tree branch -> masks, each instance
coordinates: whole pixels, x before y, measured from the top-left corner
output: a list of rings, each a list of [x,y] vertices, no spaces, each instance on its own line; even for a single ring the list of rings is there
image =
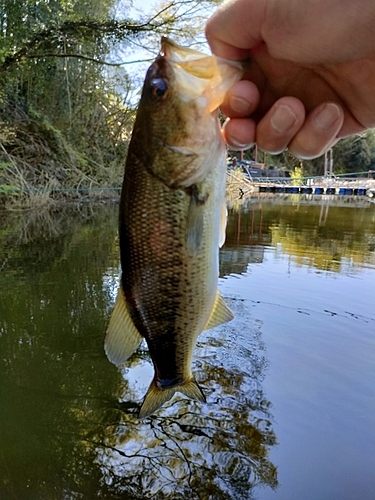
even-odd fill
[[[48,53],[36,54],[29,54],[26,58],[35,59],[47,57],[70,58],[77,58],[90,61],[95,63],[109,66],[113,66],[117,67],[125,65],[146,62],[150,62],[154,59],[143,59],[130,61],[126,61],[121,63],[114,63],[80,54],[70,53],[52,53],[46,52]]]
[[[41,31],[23,45],[23,47],[5,58],[0,68],[0,73],[8,70],[9,68],[25,59],[40,57],[44,57],[42,52],[38,57],[35,51],[39,49],[46,43],[50,43],[53,41],[60,41],[60,38],[65,38],[68,34],[73,38],[88,38],[93,32],[97,32],[108,35],[112,34],[116,35],[120,38],[124,38],[128,34],[134,34],[142,32],[154,31],[169,23],[165,20],[157,24],[153,24],[148,22],[141,24],[136,24],[131,22],[117,21],[114,20],[105,22],[87,21],[68,21],[57,27],[52,27]],[[91,59],[95,62],[95,57]],[[34,53],[30,54],[31,50]],[[65,54],[60,56],[65,57]],[[86,58],[89,56],[81,57]]]

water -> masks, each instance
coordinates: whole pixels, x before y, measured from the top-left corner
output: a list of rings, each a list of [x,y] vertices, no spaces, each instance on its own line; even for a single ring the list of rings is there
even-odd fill
[[[194,372],[207,397],[207,405],[177,397],[151,418],[139,423],[135,416],[153,373],[145,345],[138,351],[121,372],[108,362],[103,351],[104,332],[116,293],[119,273],[116,206],[86,206],[60,211],[2,215],[0,228],[0,499],[154,499],[367,500],[375,496],[375,204],[350,198],[335,199],[278,198],[250,198],[240,207],[230,209],[227,242],[221,253],[220,289],[237,316],[232,322],[200,335],[194,358]]]

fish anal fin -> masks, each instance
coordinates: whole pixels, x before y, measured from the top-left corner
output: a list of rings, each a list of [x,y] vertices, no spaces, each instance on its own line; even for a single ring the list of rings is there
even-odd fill
[[[143,419],[151,415],[173,397],[175,393],[179,392],[191,399],[203,402],[207,401],[201,389],[192,375],[188,380],[181,384],[168,388],[164,388],[162,389],[157,386],[155,379],[152,382],[146,394],[139,412],[138,418]]]
[[[206,330],[213,328],[227,322],[231,321],[234,317],[233,313],[224,300],[219,291],[217,291],[214,305],[209,319],[205,327],[205,331]]]
[[[105,340],[105,351],[109,360],[116,365],[120,365],[128,359],[138,347],[142,339],[141,335],[135,326],[128,311],[122,286],[120,287],[114,308],[110,318]]]

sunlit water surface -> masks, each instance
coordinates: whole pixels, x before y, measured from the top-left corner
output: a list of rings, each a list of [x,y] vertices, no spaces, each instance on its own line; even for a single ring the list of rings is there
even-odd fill
[[[119,274],[116,206],[86,206],[46,213],[41,212],[1,217],[0,232],[0,499],[154,499],[367,500],[375,497],[375,205],[360,199],[297,198],[250,198],[243,203],[233,202],[229,213],[227,241],[221,252],[220,290],[237,316],[231,323],[206,332],[199,337],[192,368],[207,397],[207,405],[176,397],[154,416],[140,423],[135,417],[153,372],[145,344],[120,371],[108,362],[102,349],[105,329],[116,294]]]

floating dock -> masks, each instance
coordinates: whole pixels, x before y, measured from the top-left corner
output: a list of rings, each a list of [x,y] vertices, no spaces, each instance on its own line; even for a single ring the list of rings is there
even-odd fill
[[[243,186],[238,185],[242,182],[228,171],[228,184],[234,187],[237,185],[241,192],[247,191],[266,193],[280,193],[295,194],[318,195],[362,196],[375,197],[375,179],[366,177],[351,178],[334,176],[330,177],[312,177],[300,178],[274,177],[250,177],[244,173],[242,178]]]
[[[325,194],[330,195],[346,195],[363,196],[367,195],[371,197],[375,195],[375,189],[371,189],[366,187],[342,187],[306,186],[283,185],[277,184],[259,184],[258,186],[254,186],[255,190],[262,192],[280,193],[297,194],[310,194],[321,195]]]

